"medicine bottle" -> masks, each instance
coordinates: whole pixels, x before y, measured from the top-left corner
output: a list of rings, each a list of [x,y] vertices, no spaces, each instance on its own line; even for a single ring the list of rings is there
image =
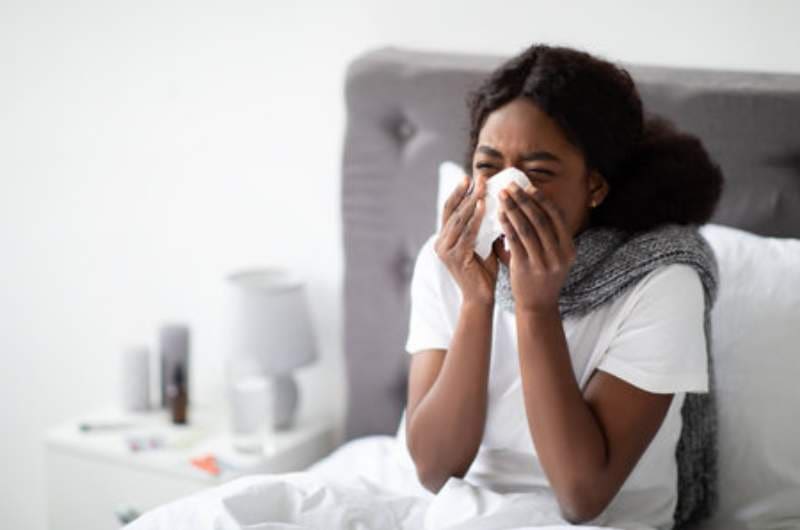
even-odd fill
[[[168,390],[168,396],[171,413],[172,423],[177,424],[187,424],[187,396],[184,369],[183,365],[178,364],[175,368],[173,374],[173,379],[170,384]]]

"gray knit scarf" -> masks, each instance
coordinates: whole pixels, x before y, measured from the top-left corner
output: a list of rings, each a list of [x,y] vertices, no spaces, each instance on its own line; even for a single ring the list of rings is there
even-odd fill
[[[576,259],[560,292],[559,307],[562,319],[570,315],[581,316],[614,299],[657,267],[674,263],[688,264],[697,270],[703,285],[705,302],[704,327],[708,355],[709,393],[687,393],[681,410],[683,426],[676,450],[678,473],[677,503],[673,517],[676,530],[711,515],[717,504],[717,475],[716,446],[717,426],[714,376],[711,353],[710,310],[716,300],[718,277],[718,265],[712,249],[694,225],[664,224],[649,231],[628,232],[608,227],[589,227],[575,237]],[[498,274],[494,300],[504,309],[514,312],[514,304],[508,269],[502,262],[498,262]]]

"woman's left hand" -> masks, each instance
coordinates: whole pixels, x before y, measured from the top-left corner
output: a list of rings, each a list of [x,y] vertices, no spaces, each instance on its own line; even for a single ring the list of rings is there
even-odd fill
[[[529,184],[524,190],[513,182],[499,194],[500,209],[499,218],[511,251],[509,270],[511,286],[517,311],[539,312],[557,309],[561,289],[575,260],[576,254],[573,239],[561,210],[539,190],[534,191],[533,186]]]

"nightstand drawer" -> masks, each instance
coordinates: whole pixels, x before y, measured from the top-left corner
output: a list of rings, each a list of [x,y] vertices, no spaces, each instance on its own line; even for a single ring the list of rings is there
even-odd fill
[[[181,476],[159,473],[99,459],[93,459],[67,452],[51,450],[47,454],[48,518],[48,529],[53,530],[107,530],[122,527],[114,511],[120,507],[132,507],[141,513],[146,510],[213,485],[206,480],[195,481]]]

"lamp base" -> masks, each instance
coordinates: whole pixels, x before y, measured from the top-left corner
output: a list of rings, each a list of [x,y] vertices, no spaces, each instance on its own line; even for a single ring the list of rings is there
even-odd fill
[[[276,430],[286,430],[293,427],[299,400],[299,389],[293,375],[291,373],[272,376],[274,384],[274,420],[273,425]]]

